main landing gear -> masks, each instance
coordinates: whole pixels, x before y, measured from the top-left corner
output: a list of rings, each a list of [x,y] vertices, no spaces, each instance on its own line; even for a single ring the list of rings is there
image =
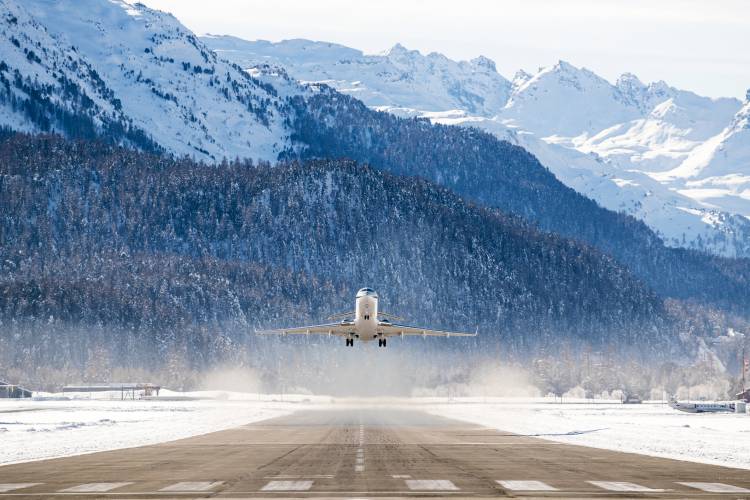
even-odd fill
[[[378,342],[379,347],[386,347],[387,343],[387,339],[385,338],[380,338],[382,339],[378,339],[379,344]]]
[[[348,347],[353,347],[354,339],[350,338],[346,338],[348,339],[345,339],[347,348]]]

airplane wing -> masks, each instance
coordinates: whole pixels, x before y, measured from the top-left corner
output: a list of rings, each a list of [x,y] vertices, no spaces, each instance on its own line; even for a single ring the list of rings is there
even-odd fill
[[[289,328],[265,330],[255,330],[256,335],[302,335],[317,334],[343,336],[349,336],[354,330],[354,325],[351,323],[337,322],[339,323],[332,323]]]
[[[334,321],[335,320],[339,320],[354,316],[355,315],[355,311],[352,311],[348,312],[338,313],[327,317],[326,319]]]
[[[386,318],[387,319],[393,321],[404,321],[404,318],[403,318],[389,313],[378,311],[378,317]]]
[[[453,337],[473,337],[477,336],[478,332],[472,333],[453,332],[437,330],[433,330],[414,326],[395,324],[388,322],[380,322],[378,326],[378,333],[385,337],[400,336],[424,336]]]

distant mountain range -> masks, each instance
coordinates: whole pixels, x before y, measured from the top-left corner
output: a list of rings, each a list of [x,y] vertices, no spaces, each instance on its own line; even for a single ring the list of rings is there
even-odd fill
[[[380,55],[365,55],[361,51],[330,43],[294,39],[281,42],[247,41],[228,36],[206,36],[201,39],[218,54],[246,68],[268,65],[283,67],[293,77],[306,82],[322,82],[365,102],[368,106],[403,116],[424,116],[434,122],[479,127],[529,150],[564,183],[612,210],[624,212],[646,222],[668,245],[699,249],[727,256],[749,256],[750,250],[750,166],[747,136],[748,103],[731,98],[711,99],[658,82],[646,85],[632,74],[623,74],[614,85],[585,69],[563,62],[531,74],[519,71],[511,81],[496,72],[494,62],[484,57],[458,62],[436,53],[424,55],[397,45]]]

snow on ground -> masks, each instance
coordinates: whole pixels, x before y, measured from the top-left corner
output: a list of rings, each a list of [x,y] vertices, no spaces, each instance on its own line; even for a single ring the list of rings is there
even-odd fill
[[[677,411],[662,403],[650,403],[625,405],[618,402],[604,403],[578,402],[554,403],[550,400],[486,400],[459,400],[446,404],[431,404],[425,407],[428,412],[440,416],[462,420],[514,433],[528,435],[559,442],[696,462],[750,469],[750,415],[729,413],[693,414]]]
[[[0,400],[0,465],[138,446],[184,438],[230,428],[291,413],[305,405],[299,397],[296,401],[283,397],[284,401],[265,395],[260,399],[257,395],[229,393],[205,393],[189,393],[187,396],[218,399],[183,400],[119,400],[119,392],[116,399],[103,399],[101,394],[95,399],[47,400]],[[171,396],[167,391],[162,391],[161,396]]]
[[[505,431],[566,443],[739,468],[750,469],[750,414],[690,414],[677,411],[662,403],[624,405],[614,401],[601,402],[567,399],[565,403],[556,403],[549,399],[479,398],[424,398],[394,399],[337,399],[335,407],[404,406]],[[118,394],[95,396],[99,399],[41,400],[0,400],[0,465],[159,443],[230,428],[315,407],[320,408],[333,401],[329,396],[281,396],[218,392],[176,393],[161,391],[162,400],[120,400]]]

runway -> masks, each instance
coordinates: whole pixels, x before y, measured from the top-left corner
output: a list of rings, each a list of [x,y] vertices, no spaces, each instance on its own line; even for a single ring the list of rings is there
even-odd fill
[[[0,498],[161,498],[410,497],[544,497],[575,498],[588,497],[671,498],[750,498],[750,471],[643,456],[551,442],[428,415],[417,410],[375,407],[309,410],[229,430],[156,445],[0,467]]]

